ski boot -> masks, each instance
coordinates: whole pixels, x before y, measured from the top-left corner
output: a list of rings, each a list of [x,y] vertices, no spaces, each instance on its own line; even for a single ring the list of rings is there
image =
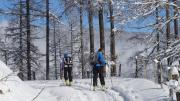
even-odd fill
[[[93,91],[96,91],[96,86],[93,86]]]
[[[72,86],[72,81],[70,81],[69,84],[69,86]]]
[[[101,87],[102,91],[105,91],[106,89],[105,85],[102,85]]]
[[[68,86],[69,85],[69,81],[67,80],[65,80],[65,85]]]

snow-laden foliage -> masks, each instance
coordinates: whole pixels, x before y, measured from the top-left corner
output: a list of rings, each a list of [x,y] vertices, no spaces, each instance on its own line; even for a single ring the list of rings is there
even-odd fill
[[[157,7],[159,6],[155,0],[115,0],[113,1],[114,13],[114,17],[115,21],[119,22],[120,24],[124,24],[135,19],[137,19],[143,16],[147,16],[154,12]]]

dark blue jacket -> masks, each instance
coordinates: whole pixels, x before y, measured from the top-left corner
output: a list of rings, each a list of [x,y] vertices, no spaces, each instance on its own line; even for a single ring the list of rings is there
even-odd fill
[[[98,52],[97,55],[98,64],[96,64],[96,67],[102,67],[106,65],[106,62],[102,52]]]

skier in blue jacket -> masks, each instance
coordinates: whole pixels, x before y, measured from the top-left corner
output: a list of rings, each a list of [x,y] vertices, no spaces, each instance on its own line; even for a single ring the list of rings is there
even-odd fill
[[[102,50],[102,48],[99,48],[99,49],[96,56],[97,56],[97,62],[93,68],[93,90],[95,90],[97,85],[97,81],[98,75],[99,73],[100,82],[103,90],[105,87],[104,72],[106,63]]]

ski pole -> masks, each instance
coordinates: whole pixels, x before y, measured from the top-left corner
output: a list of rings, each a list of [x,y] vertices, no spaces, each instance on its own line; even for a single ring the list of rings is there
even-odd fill
[[[93,69],[91,72],[91,86],[93,85]],[[91,88],[92,88],[93,87],[91,87]]]
[[[113,83],[111,75],[110,74],[111,84],[113,88]]]
[[[92,82],[93,76],[92,72],[93,74],[93,69],[92,69],[90,74],[91,78],[90,89],[91,91]]]
[[[111,75],[111,72],[110,73],[110,78],[112,87],[113,87],[113,83]],[[110,64],[108,62],[107,65],[110,71],[112,70],[111,69]]]
[[[92,80],[92,71],[90,71],[90,80],[91,80],[90,84],[90,88],[91,90]]]

